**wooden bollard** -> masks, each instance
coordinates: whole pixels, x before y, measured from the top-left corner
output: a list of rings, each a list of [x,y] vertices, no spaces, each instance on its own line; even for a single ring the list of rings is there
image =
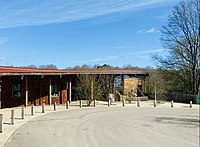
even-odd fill
[[[137,107],[140,107],[140,100],[137,100]]]
[[[154,100],[154,107],[156,107],[156,100]]]
[[[125,105],[125,100],[123,98],[122,103],[123,108]]]
[[[96,107],[96,99],[94,99],[94,107]]]
[[[42,103],[42,113],[45,113],[45,105],[46,104]]]
[[[171,100],[171,107],[173,108],[174,107],[173,100]]]
[[[34,113],[34,105],[32,103],[31,108],[31,114],[33,117]]]
[[[54,102],[54,111],[56,111],[56,102]]]
[[[14,110],[11,110],[11,125],[14,125]]]
[[[110,98],[108,101],[108,106],[112,105],[111,104]]]
[[[66,101],[66,109],[69,109],[69,101]]]
[[[190,108],[192,108],[192,101],[190,101]]]
[[[80,108],[82,108],[82,100],[80,100]]]
[[[0,133],[3,133],[3,114],[0,114]]]
[[[24,105],[22,105],[21,116],[22,119],[24,119],[25,114],[24,109]]]

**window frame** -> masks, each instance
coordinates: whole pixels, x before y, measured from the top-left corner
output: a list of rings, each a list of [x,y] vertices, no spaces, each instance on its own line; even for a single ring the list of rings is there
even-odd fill
[[[54,97],[58,97],[59,95],[58,96],[59,93],[58,86],[59,88],[58,84],[52,84],[51,87],[51,96]]]
[[[12,86],[12,98],[23,98],[23,90],[22,83],[20,82],[16,82],[18,83],[13,83]],[[17,89],[16,90],[14,89],[15,87],[15,85]],[[20,94],[20,95],[19,96],[19,94]]]

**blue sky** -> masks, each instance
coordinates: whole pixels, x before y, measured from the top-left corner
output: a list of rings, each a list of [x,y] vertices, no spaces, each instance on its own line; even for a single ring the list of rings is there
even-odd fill
[[[167,23],[167,18],[171,11],[173,6],[177,4],[178,0],[83,0],[16,0],[0,0],[0,7],[0,65],[10,66],[8,65],[18,66],[55,64],[59,68],[74,67],[72,66],[86,64],[91,65],[91,66],[96,64],[100,65],[105,64],[122,67],[125,65],[129,65],[143,67],[155,65],[151,58],[151,54],[159,54],[163,55],[167,53],[163,48],[159,39],[161,35],[160,31],[161,27]]]

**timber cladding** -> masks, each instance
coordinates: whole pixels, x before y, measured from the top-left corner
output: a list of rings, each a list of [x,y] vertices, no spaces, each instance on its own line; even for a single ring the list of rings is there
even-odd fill
[[[124,78],[124,94],[127,95],[131,94],[134,95],[142,95],[140,94],[145,92],[144,89],[145,91],[144,87],[145,89],[145,84],[144,80],[143,80],[136,78]]]
[[[0,66],[0,83],[1,89],[0,96],[0,108],[13,107],[23,105],[27,106],[32,104],[36,105],[40,105],[43,103],[48,104],[52,104],[55,102],[59,104],[66,103],[66,100],[71,101],[73,97],[73,87],[75,83],[75,79],[77,78],[77,75],[83,75],[87,74],[92,75],[110,75],[117,76],[126,75],[130,77],[143,77],[140,79],[144,79],[149,74],[142,70],[130,70],[116,69],[118,70],[112,69],[104,69],[100,70],[98,69],[94,69],[82,70],[84,69],[76,70],[60,70],[38,69],[19,68],[13,67],[6,67]],[[132,90],[135,93],[137,93],[138,86],[143,92],[143,85],[138,84],[138,80],[132,80],[132,84],[129,84],[128,80],[125,80],[125,89],[127,89],[127,92]],[[142,80],[141,83],[145,83]]]
[[[1,87],[2,91],[1,92],[1,102],[2,108],[9,107],[17,106],[22,105],[25,103],[25,99],[22,97],[25,97],[25,94],[23,90],[24,88],[24,86],[25,84],[23,80],[22,82],[20,77],[7,76],[5,77],[1,77],[2,83],[1,82]],[[16,83],[21,83],[22,85],[22,94],[21,98],[13,97],[13,84],[18,84]]]
[[[50,99],[52,104],[53,103],[55,102],[59,104],[65,103],[66,101],[67,94],[66,85],[67,78],[61,78],[58,76],[46,76],[42,79],[41,76],[24,76],[22,79],[22,76],[4,76],[0,78],[2,79],[1,87],[2,90],[1,95],[1,102],[2,108],[18,106],[22,105],[26,105],[26,103],[29,105],[33,104],[36,105],[41,105],[42,103],[49,104],[50,104]],[[51,100],[50,97],[50,85],[52,89],[52,85],[56,85],[56,95],[52,96],[51,94]],[[27,98],[27,103],[26,101]]]

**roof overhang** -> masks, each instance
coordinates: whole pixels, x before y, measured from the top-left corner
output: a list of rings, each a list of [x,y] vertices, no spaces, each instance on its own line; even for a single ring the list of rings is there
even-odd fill
[[[142,70],[130,70],[112,69],[91,69],[83,70],[85,69],[77,70],[70,70],[72,69],[67,70],[63,70],[57,69],[59,70],[52,69],[54,70],[48,69],[34,69],[22,68],[4,67],[0,67],[0,76],[4,76],[19,75],[75,75],[84,74],[97,75],[101,74],[112,75],[141,75],[148,76],[148,73]]]

